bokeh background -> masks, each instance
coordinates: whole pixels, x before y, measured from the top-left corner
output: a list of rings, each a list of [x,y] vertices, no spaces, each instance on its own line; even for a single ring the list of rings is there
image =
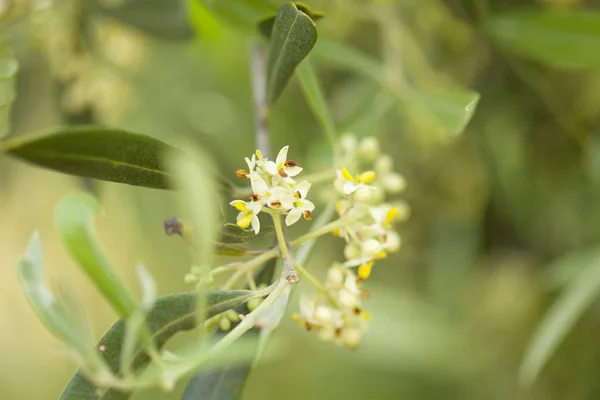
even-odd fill
[[[318,24],[322,42],[336,41],[379,62],[382,82],[390,70],[402,81],[427,90],[474,90],[482,96],[466,129],[452,130],[415,105],[391,95],[380,82],[344,67],[324,47],[312,56],[340,133],[350,130],[360,137],[375,135],[409,184],[402,197],[411,207],[411,219],[399,227],[404,242],[400,252],[378,264],[367,286],[373,297],[366,303],[373,316],[373,326],[355,352],[325,344],[287,318],[275,335],[287,343],[285,352],[278,360],[258,366],[248,380],[243,399],[600,399],[600,311],[592,288],[589,300],[576,303],[550,331],[566,330],[565,336],[531,389],[519,387],[518,372],[536,329],[565,293],[586,293],[578,274],[600,266],[600,74],[592,68],[564,68],[509,51],[495,36],[515,34],[510,23],[488,30],[485,23],[498,15],[524,9],[569,13],[579,9],[591,16],[600,11],[599,2],[578,0],[417,0],[311,0],[310,6],[327,14]],[[252,24],[276,8],[278,1],[227,0],[190,0],[182,3],[188,12],[178,18],[161,15],[168,38],[158,38],[117,18],[86,15],[85,0],[3,2],[3,23],[21,67],[16,78],[18,97],[12,112],[12,137],[62,124],[100,123],[146,133],[167,141],[175,133],[188,136],[209,149],[225,174],[243,166],[243,157],[254,150],[254,121],[249,66],[249,47],[257,37]],[[117,318],[67,255],[54,228],[54,207],[66,193],[92,189],[99,195],[105,212],[97,221],[97,230],[121,277],[138,291],[132,266],[142,261],[157,279],[160,295],[191,289],[182,282],[191,260],[183,242],[163,235],[162,222],[176,213],[174,194],[162,191],[83,181],[0,156],[0,399],[56,399],[77,366],[31,312],[16,278],[16,266],[34,229],[41,233],[48,281],[66,290],[82,306],[97,338]],[[295,79],[270,114],[273,149],[289,144],[295,161],[315,172],[331,157],[328,147]],[[565,58],[583,42],[600,52],[600,17],[569,37],[550,37],[561,44],[552,55]],[[333,238],[321,241],[306,268],[323,277],[330,261],[342,256],[342,242]],[[171,393],[145,391],[133,399],[178,399],[183,385]],[[144,8],[154,1],[132,1],[142,25],[157,16]],[[303,281],[292,296],[290,311],[296,307],[298,293],[311,287]],[[180,40],[190,28],[194,38]]]

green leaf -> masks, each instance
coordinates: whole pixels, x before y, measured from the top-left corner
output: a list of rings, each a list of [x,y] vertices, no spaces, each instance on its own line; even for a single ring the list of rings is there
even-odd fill
[[[238,31],[249,34],[255,31],[256,27],[256,21],[260,20],[263,16],[277,11],[277,7],[273,5],[271,1],[267,0],[238,0],[216,1],[188,0],[194,3],[194,9],[202,9],[203,12],[209,12],[215,16],[230,27]],[[204,28],[200,25],[200,29]]]
[[[157,299],[153,308],[148,314],[146,320],[153,339],[158,349],[162,348],[168,340],[178,332],[192,330],[196,325],[196,314],[197,292],[171,295]],[[113,390],[109,390],[101,396],[98,393],[98,388],[79,371],[68,384],[61,396],[60,400],[79,400],[106,399],[118,400],[128,399],[132,393],[124,393]],[[98,348],[104,349],[101,356],[114,372],[118,372],[120,368],[120,356],[125,335],[126,325],[122,318],[107,331],[98,344]],[[209,292],[207,296],[207,318],[212,317],[229,309],[240,306],[255,296],[253,292],[245,290]],[[133,367],[139,371],[149,363],[149,356],[138,349],[134,356]]]
[[[18,70],[18,63],[7,48],[0,43],[0,139],[9,133],[10,127],[10,121],[12,105],[16,97],[15,81],[15,77]]]
[[[298,66],[297,73],[304,94],[317,120],[332,146],[335,146],[336,136],[336,130],[334,122],[329,110],[322,88],[314,69],[309,59],[307,59]]]
[[[415,106],[423,110],[440,126],[449,133],[454,135],[462,132],[471,119],[476,108],[480,97],[477,92],[464,90],[450,91],[426,91],[406,86],[401,91],[400,98],[405,101],[410,105]]]
[[[276,13],[264,18],[259,22],[257,26],[259,31],[265,38],[270,39],[271,37],[276,17]],[[303,12],[311,18],[315,22],[320,19],[325,17],[324,13],[320,11],[314,11],[306,4],[299,2],[293,2],[297,9]]]
[[[93,126],[59,128],[45,134],[10,140],[0,144],[0,151],[42,167],[73,175],[144,187],[166,189],[169,175],[161,166],[160,158],[163,153],[174,148],[158,140],[144,135],[117,129]]]
[[[585,310],[587,310],[600,295],[600,251],[596,250],[589,253],[568,255],[553,265],[552,269],[561,268],[568,269],[573,267],[582,270],[575,279],[571,279],[564,291],[551,307],[540,323],[527,348],[519,370],[519,379],[521,384],[527,387],[533,384],[548,361]],[[580,263],[584,261],[585,265],[573,265],[574,262]]]
[[[64,243],[72,257],[77,261],[81,268],[120,316],[128,316],[135,310],[136,304],[129,292],[114,272],[110,262],[95,239],[92,227],[93,217],[100,207],[97,202],[92,196],[85,194],[73,194],[64,198],[58,206],[56,214],[56,221]]]
[[[584,68],[600,68],[600,12],[589,10],[572,11],[528,10],[495,15],[485,21],[485,28],[489,35],[503,47],[508,50],[522,56],[558,67],[579,69]]]
[[[296,67],[311,51],[317,41],[318,35],[316,26],[312,19],[291,3],[286,3],[278,10],[273,29],[273,33],[270,44],[269,57],[267,67],[267,105],[273,104],[278,98],[291,77]]]
[[[105,15],[117,19],[122,22],[157,38],[169,40],[184,40],[193,38],[196,35],[189,21],[187,8],[184,0],[122,0],[115,6],[105,5],[96,9]]]
[[[409,107],[415,107],[421,110],[439,126],[449,133],[454,134],[461,133],[472,117],[479,100],[479,94],[473,91],[461,89],[441,89],[434,91],[413,87],[404,81],[401,88],[387,82],[383,69],[379,61],[362,52],[330,39],[322,39],[317,46],[314,53],[320,59],[331,64],[360,74],[366,77],[373,79],[379,83],[382,89],[387,91]],[[381,108],[386,108],[384,100]]]
[[[101,373],[106,368],[91,344],[84,328],[76,322],[54,295],[43,283],[42,270],[42,261],[43,257],[39,235],[35,233],[30,242],[26,255],[19,263],[18,276],[28,302],[38,317],[50,332],[68,346],[87,373]]]
[[[224,243],[244,243],[249,242],[273,233],[275,228],[271,225],[261,226],[260,232],[256,235],[251,229],[247,230],[240,228],[238,225],[231,223],[220,224],[219,227],[220,241]]]

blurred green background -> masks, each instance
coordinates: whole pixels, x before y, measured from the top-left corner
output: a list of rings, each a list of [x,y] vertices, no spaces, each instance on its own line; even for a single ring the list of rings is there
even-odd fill
[[[248,379],[243,399],[600,399],[600,308],[593,302],[600,293],[600,271],[600,231],[600,2],[577,0],[319,0],[309,5],[327,14],[318,24],[321,39],[312,55],[339,131],[378,137],[409,184],[403,198],[411,205],[411,219],[399,228],[404,243],[400,252],[378,264],[366,287],[373,295],[366,305],[373,315],[373,325],[356,351],[321,343],[287,318],[275,335],[287,343],[282,358],[259,366]],[[167,141],[176,131],[209,148],[225,174],[232,174],[255,148],[253,111],[248,50],[257,37],[253,24],[277,8],[278,0],[193,0],[169,3],[186,12],[172,17],[154,1],[122,0],[134,4],[127,15],[104,16],[83,6],[87,0],[37,1],[3,1],[2,22],[21,66],[16,79],[18,97],[12,111],[12,137],[62,124],[95,122],[142,132]],[[53,223],[54,207],[65,193],[89,189],[89,182],[32,167],[2,156],[0,163],[0,386],[0,399],[56,399],[76,367],[64,348],[51,337],[29,308],[15,275],[15,267],[34,229],[41,233],[47,274],[78,299],[97,337],[117,318],[64,252]],[[159,295],[191,289],[182,282],[191,262],[184,243],[164,236],[161,222],[177,213],[173,193],[106,183],[92,183],[105,211],[97,223],[100,236],[124,280],[137,291],[133,266],[141,260],[159,282]],[[294,159],[309,171],[317,171],[329,161],[330,151],[295,79],[269,115],[273,149],[289,143]],[[549,360],[532,388],[519,386],[520,363],[531,346],[556,339],[557,348],[546,347]],[[307,267],[322,277],[331,261],[342,258],[342,242],[333,238],[320,241]],[[177,399],[184,387],[180,384],[172,394],[148,390],[133,399]],[[550,309],[545,335],[531,339]],[[311,288],[303,281],[292,296],[291,311],[296,307],[298,293]],[[462,130],[476,99],[473,90],[481,96],[471,121]],[[161,26],[161,35],[149,34],[145,26]]]

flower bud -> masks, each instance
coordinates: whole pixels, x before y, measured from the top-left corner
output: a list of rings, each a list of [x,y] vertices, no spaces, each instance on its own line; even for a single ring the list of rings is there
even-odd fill
[[[359,144],[358,151],[360,156],[367,160],[371,161],[376,159],[380,152],[380,147],[378,139],[372,136],[363,138]]]
[[[357,202],[366,203],[370,202],[373,198],[373,189],[366,187],[363,186],[358,189],[354,194],[354,198]]]
[[[375,169],[377,173],[381,175],[385,175],[391,172],[393,168],[393,160],[391,156],[386,154],[379,156],[375,162]]]
[[[406,182],[404,178],[401,174],[395,173],[390,173],[385,176],[383,180],[383,185],[386,190],[391,193],[398,193],[404,190],[406,186]]]
[[[198,281],[198,277],[195,274],[189,273],[187,274],[186,274],[184,278],[184,282],[187,284],[193,284],[197,282]]]
[[[359,345],[362,334],[362,331],[358,329],[352,328],[348,329],[345,329],[342,334],[342,342],[348,347],[352,349],[354,349]]]
[[[219,328],[223,331],[229,331],[231,328],[231,320],[225,317],[219,320]]]
[[[343,273],[340,269],[343,267],[336,266],[332,266],[328,271],[327,274],[327,278],[328,284],[334,285],[335,286],[340,285],[343,283],[344,277]]]
[[[348,260],[352,260],[360,257],[361,253],[360,248],[355,245],[349,244],[344,248],[344,255]]]
[[[398,251],[401,246],[401,238],[397,232],[393,231],[389,231],[388,233],[387,231],[386,244],[386,250],[390,252],[394,252]]]
[[[356,152],[357,140],[354,134],[350,133],[346,133],[341,136],[341,137],[339,142],[341,147],[344,152],[348,153],[352,153]]]
[[[406,202],[402,201],[398,201],[393,204],[393,205],[397,210],[396,216],[395,217],[395,221],[397,222],[401,222],[405,221],[409,218],[410,214],[410,208]]]
[[[348,290],[347,289],[343,289],[339,291],[338,296],[338,300],[341,306],[346,309],[352,309],[358,305],[359,303],[357,296],[352,293]]]
[[[373,257],[378,254],[381,250],[381,245],[379,241],[375,239],[369,239],[362,244],[362,251],[369,257]]]
[[[263,300],[263,298],[253,298],[247,302],[247,307],[250,312],[254,311],[262,302]]]
[[[239,321],[239,317],[238,313],[235,310],[231,309],[225,313],[225,314],[228,319],[232,322],[237,322]]]

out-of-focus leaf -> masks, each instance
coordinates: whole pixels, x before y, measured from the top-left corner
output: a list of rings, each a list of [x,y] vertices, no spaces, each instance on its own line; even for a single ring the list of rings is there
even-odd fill
[[[575,254],[569,255],[554,264],[554,268],[574,268],[573,261],[586,262],[584,266],[574,266],[578,269],[583,269],[576,278],[570,281],[563,292],[547,312],[543,319],[540,323],[527,348],[519,370],[519,380],[522,385],[529,386],[533,384],[548,361],[579,318],[600,295],[600,251],[579,255]],[[559,267],[561,260],[565,265]]]
[[[152,36],[163,39],[172,40],[182,40],[194,38],[194,31],[189,21],[185,0],[124,0],[118,2],[115,6],[108,5],[98,6],[98,10],[104,14],[119,20]]]
[[[485,21],[485,29],[499,44],[508,50],[525,57],[559,67],[568,68],[600,68],[600,13],[592,10],[569,11],[527,10],[494,15]]]
[[[340,132],[351,132],[359,137],[363,137],[372,134],[373,129],[394,106],[397,102],[397,100],[391,93],[382,91],[377,93],[373,97],[369,97],[366,102],[363,103],[361,107],[346,120],[340,124]]]
[[[268,39],[270,39],[272,34],[273,27],[275,22],[276,14],[274,14],[269,16],[262,19],[258,24],[258,29],[261,34]],[[325,17],[324,13],[320,11],[314,11],[306,4],[299,2],[293,2],[297,9],[303,12],[309,16],[315,22],[320,19]]]
[[[78,360],[84,365],[86,372],[94,374],[106,371],[106,367],[94,349],[85,332],[75,321],[50,290],[44,285],[42,275],[42,262],[43,258],[41,245],[38,234],[36,232],[30,242],[26,255],[19,263],[18,276],[28,301],[38,317],[50,332],[71,349]]]
[[[427,115],[446,131],[451,134],[456,134],[461,132],[469,122],[476,108],[479,98],[479,93],[468,90],[452,90],[442,89],[434,91],[417,88],[403,83],[401,89],[386,81],[383,69],[379,62],[371,57],[357,50],[330,39],[322,39],[316,47],[314,53],[320,59],[333,65],[355,72],[378,81],[383,90],[389,91],[408,106],[414,106],[425,111]]]
[[[276,17],[269,49],[269,57],[267,67],[267,105],[273,104],[278,98],[291,77],[296,67],[311,51],[317,41],[318,35],[316,26],[312,19],[291,3],[285,3],[279,10]]]
[[[4,44],[0,44],[0,139],[9,133],[10,127],[10,121],[12,105],[16,97],[15,78],[18,68],[18,64],[16,60],[11,54]]]
[[[252,241],[264,236],[272,234],[274,231],[274,227],[270,225],[265,226],[261,226],[260,232],[256,234],[251,230],[246,230],[239,227],[238,225],[230,223],[227,223],[219,225],[220,241],[226,243],[244,243]]]
[[[153,308],[148,314],[146,319],[148,327],[157,348],[161,349],[172,336],[179,332],[193,329],[196,325],[196,314],[197,292],[171,295],[157,299]],[[79,371],[70,381],[61,396],[61,400],[81,400],[104,399],[119,400],[128,399],[132,393],[125,393],[114,390],[110,390],[102,395],[98,395],[98,388]],[[120,368],[120,358],[126,326],[125,321],[121,318],[107,331],[98,344],[98,348],[102,349],[102,357],[114,372],[118,372]],[[211,292],[207,293],[207,318],[241,305],[256,296],[253,292],[245,290]],[[148,364],[149,358],[147,354],[139,350],[134,355],[133,368],[139,370]]]
[[[174,150],[171,146],[148,136],[111,128],[89,126],[87,127],[68,127],[55,129],[46,134],[14,139],[0,144],[0,151],[37,165],[68,174],[144,187],[166,189],[169,175],[161,166],[160,157],[165,151]]]
[[[297,67],[297,75],[306,98],[317,120],[332,146],[335,146],[336,130],[335,125],[327,104],[322,88],[315,71],[309,59],[307,59]]]
[[[472,117],[480,97],[477,92],[465,90],[455,91],[426,91],[406,86],[401,91],[400,98],[408,103],[424,110],[433,119],[450,134],[458,134],[462,132]]]
[[[257,22],[266,15],[276,12],[277,8],[270,0],[239,0],[213,1],[189,0],[199,4],[229,26],[239,31],[250,33],[255,32]]]
[[[324,37],[319,40],[313,51],[314,57],[331,65],[344,69],[352,71],[371,78],[377,81],[380,81],[383,73],[383,69],[379,61],[364,53],[331,38]]]
[[[226,243],[216,243],[216,254],[224,256],[247,256],[248,252],[244,247],[238,246]]]
[[[76,260],[82,269],[115,310],[122,316],[129,316],[137,306],[131,295],[114,271],[109,260],[102,250],[94,237],[92,225],[94,214],[99,210],[99,205],[95,198],[87,194],[78,193],[65,197],[58,206],[56,216],[56,221],[64,243],[72,257]]]

